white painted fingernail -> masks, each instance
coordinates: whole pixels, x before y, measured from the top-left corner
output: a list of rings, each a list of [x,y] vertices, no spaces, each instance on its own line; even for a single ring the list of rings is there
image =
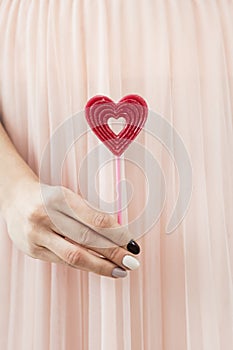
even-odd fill
[[[137,269],[140,265],[139,261],[133,257],[129,255],[125,255],[122,261],[122,264],[128,268],[132,270]]]

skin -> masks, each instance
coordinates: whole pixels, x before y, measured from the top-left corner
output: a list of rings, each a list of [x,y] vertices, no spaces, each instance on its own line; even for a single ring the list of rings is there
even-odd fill
[[[31,257],[49,262],[67,264],[72,267],[105,276],[112,277],[112,271],[116,266],[128,270],[122,263],[122,259],[126,255],[134,256],[125,249],[126,245],[132,237],[126,229],[119,225],[113,216],[94,210],[86,203],[84,199],[67,188],[55,186],[43,185],[46,201],[41,198],[41,185],[37,176],[20,156],[9,138],[2,125],[0,125],[0,213],[5,220],[10,238],[19,249]],[[66,202],[71,211],[67,214],[67,207],[63,204]],[[60,224],[55,226],[53,218]]]

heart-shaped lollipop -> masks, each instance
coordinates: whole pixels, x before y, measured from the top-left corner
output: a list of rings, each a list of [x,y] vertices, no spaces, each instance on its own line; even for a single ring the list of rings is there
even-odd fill
[[[114,155],[119,156],[124,152],[129,145],[137,136],[143,127],[146,121],[148,112],[147,104],[143,98],[137,95],[130,94],[124,97],[117,103],[116,103],[109,98],[105,96],[98,95],[91,98],[87,103],[85,109],[85,113],[87,121],[93,131],[97,136],[109,149]],[[118,119],[123,117],[125,120],[125,124],[123,129],[117,134],[109,127],[108,122],[110,118]]]

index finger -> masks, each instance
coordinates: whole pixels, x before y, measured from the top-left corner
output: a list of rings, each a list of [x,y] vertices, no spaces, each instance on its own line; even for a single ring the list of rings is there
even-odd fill
[[[133,238],[127,227],[119,224],[115,218],[111,215],[101,211],[91,208],[85,200],[80,196],[74,193],[69,193],[68,198],[66,195],[66,203],[59,203],[59,207],[57,210],[79,222],[95,231],[109,240],[120,246],[126,246],[130,241],[132,242]]]

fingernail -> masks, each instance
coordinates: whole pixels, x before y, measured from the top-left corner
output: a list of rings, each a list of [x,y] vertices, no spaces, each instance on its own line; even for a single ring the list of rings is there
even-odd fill
[[[140,248],[138,244],[132,239],[132,241],[131,239],[127,245],[127,250],[136,255],[139,254],[140,250]]]
[[[122,264],[128,268],[132,270],[133,270],[139,267],[140,265],[139,261],[133,257],[129,255],[125,255],[122,261]]]
[[[113,269],[112,272],[112,277],[126,277],[127,275],[127,271],[126,271],[119,267],[117,267]]]

